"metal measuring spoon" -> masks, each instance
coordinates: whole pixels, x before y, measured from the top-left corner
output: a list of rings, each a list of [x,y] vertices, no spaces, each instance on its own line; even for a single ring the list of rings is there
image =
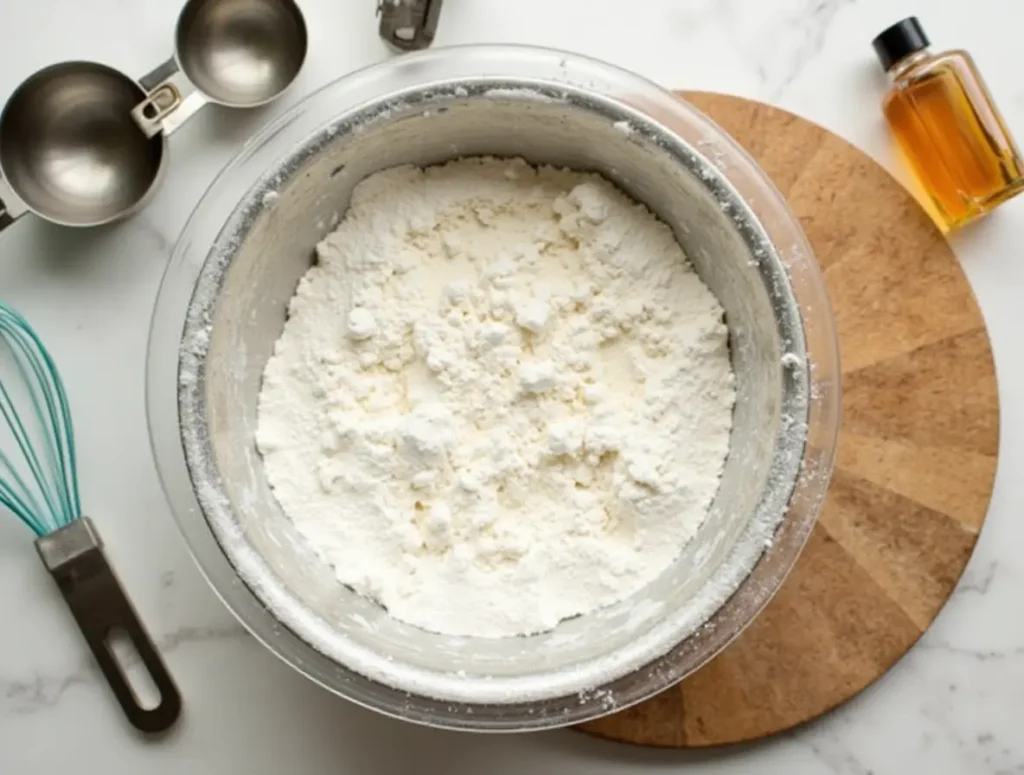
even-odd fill
[[[305,59],[308,43],[305,21],[293,0],[189,0],[179,17],[175,37],[175,56],[138,82],[109,66],[90,62],[64,62],[39,71],[19,86],[0,114],[0,231],[28,211],[56,224],[76,227],[95,226],[124,218],[142,207],[158,184],[165,161],[165,137],[209,101],[241,109],[270,102],[295,79]]]

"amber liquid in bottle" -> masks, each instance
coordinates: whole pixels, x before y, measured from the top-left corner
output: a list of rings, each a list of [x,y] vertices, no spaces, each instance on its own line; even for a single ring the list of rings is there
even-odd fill
[[[1024,171],[1020,154],[970,55],[962,50],[933,55],[926,51],[918,51],[895,63],[890,70],[894,84],[882,107],[904,155],[933,207],[938,220],[947,230],[957,228],[985,214],[1024,189]]]

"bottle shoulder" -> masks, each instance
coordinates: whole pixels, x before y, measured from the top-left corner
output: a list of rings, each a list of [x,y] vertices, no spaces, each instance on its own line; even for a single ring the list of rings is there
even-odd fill
[[[961,66],[962,59],[959,51],[922,52],[897,65],[891,73],[892,79],[891,86],[882,103],[883,111],[887,114],[893,111],[901,111],[914,102],[913,95],[937,80],[948,80],[951,76],[959,81],[957,73]]]
[[[948,73],[974,76],[978,73],[973,59],[967,51],[960,49],[953,49],[932,54],[908,67],[897,75],[893,83],[894,88],[905,88],[921,81],[930,79],[936,76]]]

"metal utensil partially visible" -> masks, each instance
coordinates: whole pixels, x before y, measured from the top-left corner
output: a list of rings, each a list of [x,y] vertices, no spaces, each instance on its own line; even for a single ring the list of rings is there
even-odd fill
[[[379,35],[390,45],[402,51],[412,51],[427,48],[433,43],[439,21],[443,0],[378,0],[377,12],[380,17]]]

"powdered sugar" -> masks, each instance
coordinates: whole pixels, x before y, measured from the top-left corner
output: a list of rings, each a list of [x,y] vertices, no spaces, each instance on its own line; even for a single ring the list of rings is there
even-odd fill
[[[273,490],[285,511],[345,583],[386,606],[395,617],[442,633],[493,637],[544,631],[563,619],[620,601],[659,574],[694,536],[715,493],[728,446],[734,390],[721,307],[690,269],[670,230],[599,177],[490,159],[469,159],[426,170],[404,167],[378,174],[359,184],[344,222],[318,247],[319,263],[301,281],[287,326],[266,369],[257,438]]]

